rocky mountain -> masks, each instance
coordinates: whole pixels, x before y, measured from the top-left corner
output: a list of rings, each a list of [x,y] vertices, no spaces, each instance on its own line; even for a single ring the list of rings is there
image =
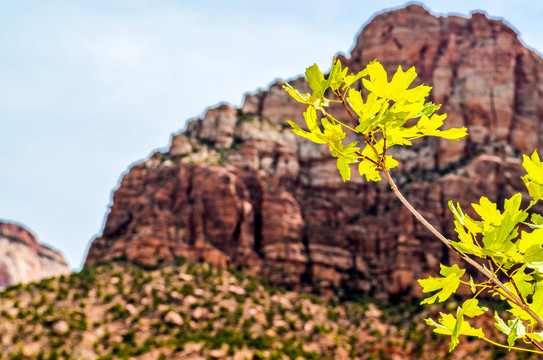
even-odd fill
[[[0,222],[0,289],[19,283],[26,283],[39,280],[43,278],[64,274],[68,274],[72,272],[61,254],[39,243],[33,234],[23,227],[13,223]]]
[[[102,236],[92,241],[86,261],[86,266],[112,259],[128,259],[144,264],[171,262],[180,256],[221,265],[235,266],[247,272],[265,274],[273,283],[297,287],[306,283],[322,289],[357,289],[382,298],[392,295],[419,295],[420,288],[413,286],[415,279],[438,271],[438,262],[450,263],[456,260],[398,201],[385,183],[369,184],[357,177],[344,185],[327,150],[295,136],[285,125],[287,118],[302,124],[304,106],[295,102],[276,82],[269,89],[248,95],[239,110],[226,105],[209,110],[203,118],[189,122],[185,131],[173,136],[168,152],[155,154],[126,173],[114,195]],[[372,60],[377,58],[391,73],[400,65],[405,69],[415,65],[422,83],[433,86],[431,101],[444,104],[440,112],[448,113],[448,127],[468,127],[469,136],[460,142],[427,140],[395,153],[402,165],[391,172],[400,189],[408,199],[436,228],[449,237],[455,236],[447,203],[450,199],[466,207],[484,194],[494,201],[500,201],[515,192],[523,191],[521,153],[530,153],[542,144],[543,94],[543,59],[520,42],[515,31],[501,21],[476,13],[467,18],[457,16],[437,17],[419,5],[409,5],[404,8],[379,14],[360,32],[350,56],[338,56],[355,72]],[[293,79],[291,84],[302,91],[308,88],[303,79]],[[331,112],[341,118],[341,109],[332,107]]]

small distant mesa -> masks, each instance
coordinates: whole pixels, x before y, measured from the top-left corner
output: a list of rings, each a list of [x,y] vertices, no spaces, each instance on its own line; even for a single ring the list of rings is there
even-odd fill
[[[7,222],[0,222],[0,289],[5,288],[20,283],[25,283],[42,280],[43,278],[72,273],[70,268],[61,254],[39,243],[36,238],[30,231],[19,225]]]

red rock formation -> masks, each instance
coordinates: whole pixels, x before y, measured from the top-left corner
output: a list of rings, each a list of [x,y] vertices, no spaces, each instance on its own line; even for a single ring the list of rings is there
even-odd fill
[[[26,229],[18,225],[12,223],[0,222],[0,288],[5,287],[19,283],[25,283],[39,280],[43,278],[63,274],[67,274],[71,272],[66,262],[61,254],[43,245],[39,244],[35,237]]]
[[[265,91],[247,96],[241,110],[224,105],[208,111],[204,118],[190,122],[185,132],[174,136],[168,154],[157,153],[148,160],[133,167],[124,177],[118,189],[102,236],[91,244],[86,265],[114,258],[123,258],[153,264],[180,256],[242,267],[248,271],[265,273],[273,282],[297,286],[306,282],[325,288],[356,288],[383,296],[387,294],[416,294],[421,290],[414,285],[415,279],[437,271],[439,262],[451,262],[456,260],[398,201],[385,183],[369,184],[357,177],[344,185],[326,149],[297,137],[284,126],[286,119],[302,122],[303,106],[290,98],[277,83]],[[466,207],[484,194],[496,202],[522,189],[520,154],[541,146],[543,107],[543,60],[519,41],[515,32],[501,21],[476,13],[470,18],[434,16],[418,4],[377,15],[360,33],[350,57],[341,59],[355,71],[378,58],[391,73],[400,65],[405,69],[415,65],[423,82],[433,86],[432,100],[443,104],[442,111],[448,113],[448,126],[467,126],[470,136],[459,142],[425,140],[408,149],[395,151],[402,165],[391,173],[408,199],[446,236],[454,237],[447,200],[459,202]],[[290,82],[303,91],[307,86],[301,78]]]

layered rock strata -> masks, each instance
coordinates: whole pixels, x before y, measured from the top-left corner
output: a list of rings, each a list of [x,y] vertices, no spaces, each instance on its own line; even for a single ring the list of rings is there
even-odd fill
[[[64,274],[69,274],[71,271],[68,266],[62,255],[56,251],[39,243],[35,237],[26,229],[14,223],[0,222],[0,288],[4,288],[19,283],[26,283],[34,281],[38,281],[43,278]]]
[[[171,261],[180,256],[243,268],[249,272],[266,274],[275,283],[296,286],[307,284],[328,289],[358,289],[384,297],[391,294],[417,295],[420,289],[414,285],[416,278],[437,272],[439,262],[449,263],[457,260],[398,201],[385,183],[369,184],[358,177],[344,184],[327,149],[297,137],[284,125],[287,118],[302,124],[304,106],[294,101],[275,83],[267,90],[247,95],[240,110],[224,105],[208,111],[203,118],[189,122],[185,131],[173,137],[168,153],[156,153],[149,159],[131,168],[116,191],[102,236],[94,240],[89,250],[86,265],[119,257],[149,264]],[[377,15],[361,32],[349,57],[339,57],[356,72],[376,58],[392,73],[400,65],[405,69],[415,65],[422,82],[433,86],[431,101],[444,104],[441,111],[448,113],[447,127],[468,127],[469,137],[457,142],[428,139],[395,153],[401,164],[392,174],[403,193],[436,228],[452,239],[455,235],[447,202],[452,200],[466,207],[484,194],[495,202],[523,190],[521,153],[529,153],[542,145],[543,93],[543,59],[523,45],[514,31],[501,21],[475,12],[469,19],[456,16],[436,17],[417,4]],[[302,78],[290,82],[302,91],[308,88]],[[341,109],[332,107],[331,112],[341,115]]]

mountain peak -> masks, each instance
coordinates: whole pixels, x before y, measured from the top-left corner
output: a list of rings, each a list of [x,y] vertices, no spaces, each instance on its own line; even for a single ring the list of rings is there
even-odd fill
[[[266,90],[247,95],[241,110],[226,106],[209,110],[203,118],[191,121],[184,132],[174,136],[169,152],[156,154],[129,170],[116,191],[103,234],[90,245],[86,265],[118,258],[155,264],[181,257],[237,267],[248,272],[265,274],[272,282],[294,288],[309,284],[322,289],[362,291],[381,298],[418,295],[421,289],[413,285],[416,279],[438,271],[438,262],[451,263],[455,258],[421,227],[384,184],[368,184],[358,177],[344,184],[327,149],[297,138],[285,125],[287,119],[303,125],[304,105],[296,102],[282,89],[280,83],[274,83]],[[409,5],[404,8],[379,14],[365,26],[359,35],[350,57],[342,60],[355,72],[377,58],[391,74],[400,65],[405,69],[415,66],[420,81],[432,86],[431,100],[442,104],[441,113],[447,113],[449,127],[468,127],[469,136],[457,143],[430,139],[396,153],[402,164],[391,172],[403,193],[438,230],[450,238],[455,237],[447,202],[452,200],[466,207],[484,194],[496,202],[524,189],[519,155],[542,145],[543,95],[539,79],[543,78],[543,60],[519,41],[516,33],[502,21],[487,18],[485,14],[475,13],[469,19],[457,16],[437,17],[419,5]],[[308,87],[303,79],[293,79],[292,85],[304,93]],[[330,112],[340,119],[343,110],[340,106],[330,106]]]

